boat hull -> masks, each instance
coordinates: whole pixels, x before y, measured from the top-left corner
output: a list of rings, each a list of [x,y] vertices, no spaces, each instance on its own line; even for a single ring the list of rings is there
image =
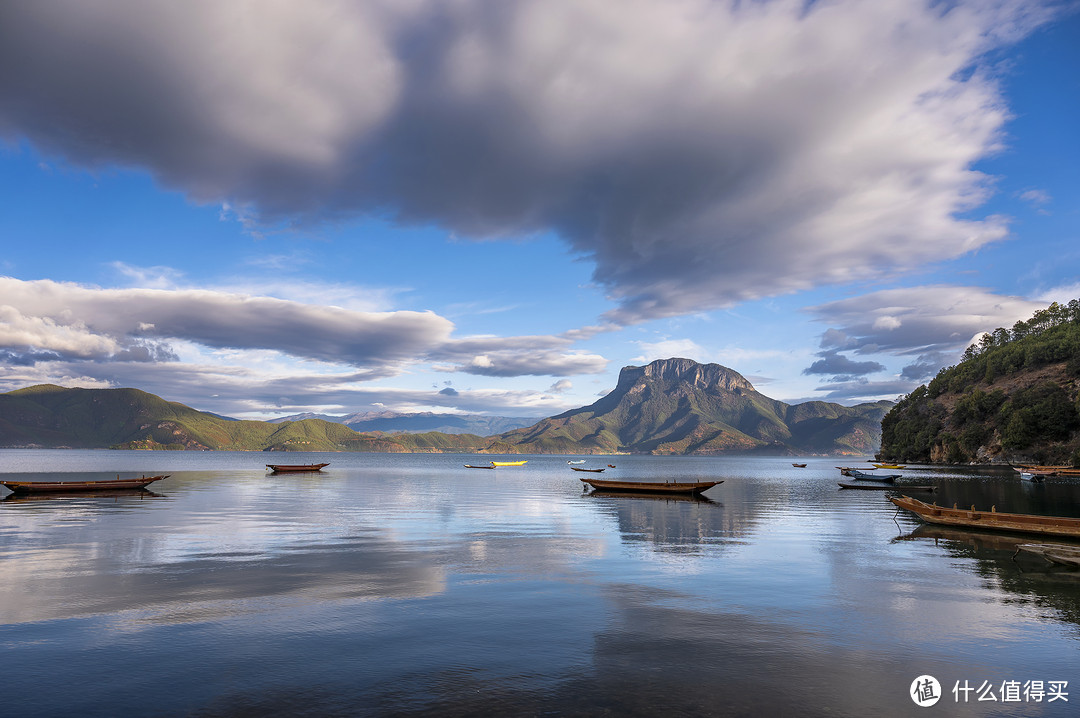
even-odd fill
[[[575,471],[581,472],[600,473],[606,470],[603,468],[584,468],[572,466],[570,468]]]
[[[319,463],[321,464],[297,465],[265,465],[274,473],[290,473],[313,472],[319,472],[330,463]]]
[[[1080,518],[1001,513],[993,510],[985,511],[939,507],[905,496],[888,498],[892,503],[919,516],[925,522],[934,524],[987,530],[1080,538]]]
[[[527,463],[527,460],[523,460],[522,461],[506,462],[491,461],[493,466],[522,466]]]
[[[692,482],[631,482],[583,478],[579,480],[597,490],[605,492],[616,492],[676,494],[699,494],[723,482],[724,481]]]
[[[900,478],[901,474],[893,474],[877,475],[863,472],[856,470],[852,470],[852,472],[848,475],[855,479],[882,482],[893,482],[896,478]]]
[[[858,484],[846,482],[837,482],[841,489],[878,490],[907,491],[934,491],[937,487],[930,485],[894,485],[884,482],[880,482],[869,484]]]
[[[42,493],[59,493],[93,491],[142,489],[154,482],[167,478],[170,475],[158,475],[151,477],[143,477],[136,479],[97,480],[87,481],[28,482],[8,481],[2,481],[0,484],[17,494]]]

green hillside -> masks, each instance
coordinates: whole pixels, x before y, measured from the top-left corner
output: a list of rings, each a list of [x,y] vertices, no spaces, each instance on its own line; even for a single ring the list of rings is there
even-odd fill
[[[433,451],[474,451],[486,445],[484,440],[473,435],[404,435],[360,434],[343,425],[316,419],[280,423],[226,420],[136,389],[71,389],[50,385],[39,385],[0,395],[0,446],[6,447],[231,450],[414,452]]]
[[[898,403],[883,419],[881,457],[886,460],[955,463],[998,461],[1016,463],[1032,461],[1047,464],[1080,463],[1080,299],[1063,306],[1056,303],[1025,321],[1018,322],[1010,329],[998,328],[967,349],[960,363],[942,370],[928,385],[921,386]]]

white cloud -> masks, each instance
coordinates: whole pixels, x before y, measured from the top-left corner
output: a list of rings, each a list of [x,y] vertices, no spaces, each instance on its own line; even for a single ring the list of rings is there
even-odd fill
[[[899,328],[902,326],[902,322],[897,318],[892,316],[884,315],[875,319],[872,328],[876,330],[891,331]]]
[[[431,312],[360,312],[275,299],[203,290],[102,289],[46,280],[26,281],[0,276],[0,292],[11,319],[4,319],[1,347],[26,348],[27,327],[32,324],[41,338],[34,346],[86,358],[103,358],[135,344],[151,341],[187,340],[211,348],[272,349],[297,357],[361,366],[411,359],[449,340],[453,324]]]
[[[705,350],[693,340],[687,339],[666,339],[656,342],[636,341],[642,352],[639,356],[633,357],[632,361],[640,362],[646,364],[658,359],[666,359],[676,357],[690,358],[702,362],[707,362]]]
[[[1000,327],[1011,327],[1016,321],[1030,317],[1037,310],[1045,308],[1046,304],[1021,298],[994,294],[982,288],[945,285],[935,285],[884,290],[809,308],[819,321],[832,325],[827,334],[835,344],[839,336],[844,338],[844,347],[860,353],[878,352],[896,355],[963,350],[974,335]]]
[[[881,274],[960,255],[1007,236],[1004,218],[965,215],[988,196],[989,183],[972,165],[1000,147],[1008,115],[999,86],[978,64],[988,51],[1021,38],[1049,17],[1045,4],[1024,0],[936,3],[865,0],[738,2],[633,0],[617,3],[574,0],[285,2],[192,0],[179,5],[43,0],[7,6],[0,39],[0,132],[86,167],[147,167],[161,183],[239,213],[245,223],[321,222],[361,213],[441,226],[464,237],[493,238],[554,231],[596,265],[594,278],[620,304],[608,319],[620,323],[701,311],[748,299]]]

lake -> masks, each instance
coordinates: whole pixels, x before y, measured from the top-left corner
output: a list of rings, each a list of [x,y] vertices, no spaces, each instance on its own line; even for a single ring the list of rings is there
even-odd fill
[[[6,716],[506,715],[627,716],[681,715],[978,716],[1076,715],[1080,696],[1080,573],[1014,552],[1022,537],[930,528],[886,501],[887,491],[838,491],[838,465],[866,465],[847,458],[584,457],[591,468],[615,464],[601,478],[723,480],[700,500],[589,495],[563,456],[527,456],[527,465],[479,472],[462,466],[506,457],[454,455],[305,454],[1,450],[3,480],[85,479],[169,473],[152,491],[114,496],[65,496],[0,500],[0,639]],[[901,480],[939,485],[931,501],[1005,511],[1080,516],[1080,480],[1052,478],[1040,485],[1020,481],[1011,470],[911,467]],[[322,474],[267,475],[264,464],[330,461]],[[928,711],[915,703],[919,676],[935,677],[939,703]]]

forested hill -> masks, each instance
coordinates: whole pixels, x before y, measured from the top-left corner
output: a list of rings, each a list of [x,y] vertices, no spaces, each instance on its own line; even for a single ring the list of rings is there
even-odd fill
[[[968,348],[959,364],[942,370],[928,385],[921,386],[898,403],[883,419],[881,459],[892,461],[950,463],[984,462],[1027,462],[1080,465],[1080,300],[1071,300],[1066,306],[1055,303],[1026,321],[1017,322],[1011,329],[999,328]]]

